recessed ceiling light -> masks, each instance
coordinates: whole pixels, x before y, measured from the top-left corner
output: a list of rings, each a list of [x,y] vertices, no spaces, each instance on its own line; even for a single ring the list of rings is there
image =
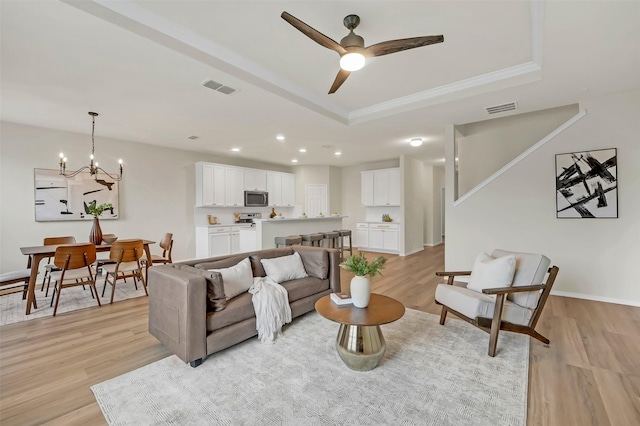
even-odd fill
[[[299,152],[304,153],[308,151],[304,148],[300,148],[299,151]]]
[[[423,141],[422,138],[412,138],[410,141],[410,145],[414,147],[418,147],[422,145]]]
[[[240,148],[232,148],[231,151],[235,152],[239,152],[240,150]]]
[[[342,153],[339,151],[337,151],[333,154],[336,156],[340,156]]]
[[[278,135],[277,134],[276,139],[280,141],[286,140],[285,139],[284,135]]]
[[[296,159],[292,159],[291,161],[292,163],[296,163],[299,161]]]

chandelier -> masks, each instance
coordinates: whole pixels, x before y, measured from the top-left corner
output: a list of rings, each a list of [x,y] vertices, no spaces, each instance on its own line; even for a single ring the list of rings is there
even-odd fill
[[[119,175],[114,175],[110,174],[100,167],[98,162],[94,159],[95,149],[94,135],[95,133],[95,117],[100,114],[93,112],[88,112],[88,114],[92,116],[92,147],[89,166],[85,166],[73,172],[66,173],[66,165],[67,159],[62,152],[60,155],[60,160],[59,162],[60,170],[59,174],[69,178],[75,177],[77,175],[82,172],[87,171],[98,181],[98,173],[100,172],[106,175],[110,178],[116,181],[122,180],[123,170],[123,163],[122,159],[118,160],[119,164]]]

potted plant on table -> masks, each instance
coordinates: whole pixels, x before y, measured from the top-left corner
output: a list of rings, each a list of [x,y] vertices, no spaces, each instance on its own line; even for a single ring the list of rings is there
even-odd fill
[[[89,241],[95,245],[98,245],[102,243],[102,233],[99,222],[99,216],[106,210],[114,209],[112,203],[103,203],[97,206],[96,200],[90,202],[87,206],[86,212],[94,217],[93,224],[89,237]]]
[[[367,307],[370,299],[370,281],[375,275],[380,274],[387,259],[381,256],[368,263],[363,253],[359,253],[356,255],[349,256],[340,266],[345,269],[354,273],[355,277],[351,280],[350,287],[351,296],[355,307],[362,308]]]

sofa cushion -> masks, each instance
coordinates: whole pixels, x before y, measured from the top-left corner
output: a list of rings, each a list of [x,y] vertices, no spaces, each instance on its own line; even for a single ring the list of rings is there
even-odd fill
[[[217,260],[200,263],[195,264],[194,267],[207,270],[213,269],[217,269],[228,268],[237,265],[240,261],[245,260],[246,256],[232,256]]]
[[[246,258],[234,266],[220,269],[209,269],[209,271],[221,272],[223,281],[225,294],[228,300],[248,291],[248,290],[253,284],[253,275],[251,265],[249,258]]]
[[[304,278],[308,276],[305,269],[299,254],[297,252],[288,256],[282,256],[270,259],[261,259],[261,262],[266,273],[269,278],[278,283],[283,283],[292,280]]]
[[[305,246],[303,250],[297,251],[300,255],[306,271],[309,276],[318,278],[323,280],[328,278],[329,272],[329,253],[326,249],[320,248],[311,248]],[[296,246],[293,246],[293,250],[296,250]]]
[[[187,265],[181,264],[172,264],[170,265],[177,269],[187,271],[191,273],[201,275],[205,277],[207,284],[207,309],[211,311],[220,311],[226,308],[226,298],[224,290],[222,275],[218,272],[204,270]]]
[[[492,256],[497,258],[510,255],[514,255],[516,260],[516,269],[513,281],[513,287],[543,284],[545,276],[550,265],[550,259],[542,254],[538,254],[518,252],[514,252],[497,249],[493,251]],[[541,293],[539,290],[532,292],[525,292],[509,294],[507,298],[519,305],[529,308],[534,308],[537,306],[539,297]]]
[[[444,284],[438,284],[436,288],[435,299],[440,303],[472,319],[480,317],[493,319],[496,295],[488,295],[463,287]],[[503,308],[502,320],[515,324],[524,325],[528,325],[532,315],[532,310],[518,305],[506,299]]]
[[[321,292],[329,289],[329,279],[323,280],[313,277],[308,277],[282,283],[282,286],[287,290],[290,303]]]
[[[467,287],[481,293],[483,289],[503,287],[507,287],[511,286],[513,279],[516,263],[515,255],[507,256],[495,258],[483,252],[478,255],[473,266],[471,275]]]
[[[246,292],[232,299],[227,301],[227,306],[223,311],[210,313],[207,316],[206,325],[208,332],[211,332],[242,321],[250,318],[255,317],[255,313],[252,301],[252,295]]]
[[[261,262],[262,259],[271,259],[283,256],[293,255],[293,250],[289,247],[284,247],[282,248],[269,249],[261,250],[260,252],[252,254],[250,257],[251,262],[254,276],[257,277],[263,277],[267,276],[266,272]]]

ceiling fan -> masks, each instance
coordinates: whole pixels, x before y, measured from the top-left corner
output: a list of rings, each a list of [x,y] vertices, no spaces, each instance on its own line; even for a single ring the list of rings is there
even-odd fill
[[[353,32],[360,22],[359,16],[352,14],[345,17],[342,24],[351,32],[338,43],[285,11],[281,14],[282,18],[315,42],[329,49],[336,51],[340,56],[340,70],[330,89],[329,94],[335,93],[352,72],[361,69],[365,63],[365,58],[385,55],[432,44],[441,43],[445,40],[443,35],[427,36],[391,40],[364,47],[364,39]]]

